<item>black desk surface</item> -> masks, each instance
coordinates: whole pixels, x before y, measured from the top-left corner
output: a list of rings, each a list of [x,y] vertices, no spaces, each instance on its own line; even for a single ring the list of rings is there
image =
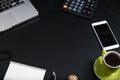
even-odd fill
[[[12,52],[13,56],[12,60],[23,63],[28,64],[42,68],[51,69],[55,70],[57,75],[57,80],[65,80],[65,79],[68,75],[73,73],[77,75],[77,77],[78,75],[80,80],[98,80],[98,78],[94,75],[93,68],[93,64],[96,58],[100,56],[101,48],[92,29],[91,24],[93,22],[103,20],[107,20],[111,26],[112,29],[115,35],[118,40],[119,43],[120,41],[120,31],[119,33],[120,27],[120,4],[119,0],[99,0],[97,7],[92,19],[90,20],[84,19],[80,17],[69,14],[64,12],[60,10],[60,5],[62,4],[63,0],[34,0],[32,2],[40,13],[38,17],[22,24],[17,26],[16,27],[5,32],[0,35],[0,49],[7,49]],[[120,52],[120,48],[114,50]]]

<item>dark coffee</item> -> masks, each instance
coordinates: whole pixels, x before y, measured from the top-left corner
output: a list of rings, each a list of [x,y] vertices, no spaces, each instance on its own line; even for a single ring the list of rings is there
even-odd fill
[[[114,53],[109,53],[111,54],[108,54],[105,58],[106,63],[111,66],[116,67],[114,66],[119,66],[120,64],[120,56],[118,56],[118,55]]]

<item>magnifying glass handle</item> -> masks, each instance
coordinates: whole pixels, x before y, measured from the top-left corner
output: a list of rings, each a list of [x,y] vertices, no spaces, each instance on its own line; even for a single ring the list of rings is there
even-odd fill
[[[54,70],[53,73],[54,79],[52,80],[56,80],[56,74]]]

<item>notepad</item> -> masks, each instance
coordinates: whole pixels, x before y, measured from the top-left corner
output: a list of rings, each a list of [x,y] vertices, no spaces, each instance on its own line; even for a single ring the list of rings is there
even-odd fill
[[[12,61],[10,61],[10,64],[7,71],[3,80],[43,80],[46,72],[46,69],[43,69],[31,66],[19,63]]]

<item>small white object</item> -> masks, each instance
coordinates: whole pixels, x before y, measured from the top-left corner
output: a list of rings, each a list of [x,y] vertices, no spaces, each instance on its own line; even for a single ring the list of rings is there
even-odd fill
[[[23,64],[11,61],[10,60],[10,64],[7,71],[3,80],[43,80],[46,72],[46,70],[44,69],[39,68],[30,66],[28,65]]]

